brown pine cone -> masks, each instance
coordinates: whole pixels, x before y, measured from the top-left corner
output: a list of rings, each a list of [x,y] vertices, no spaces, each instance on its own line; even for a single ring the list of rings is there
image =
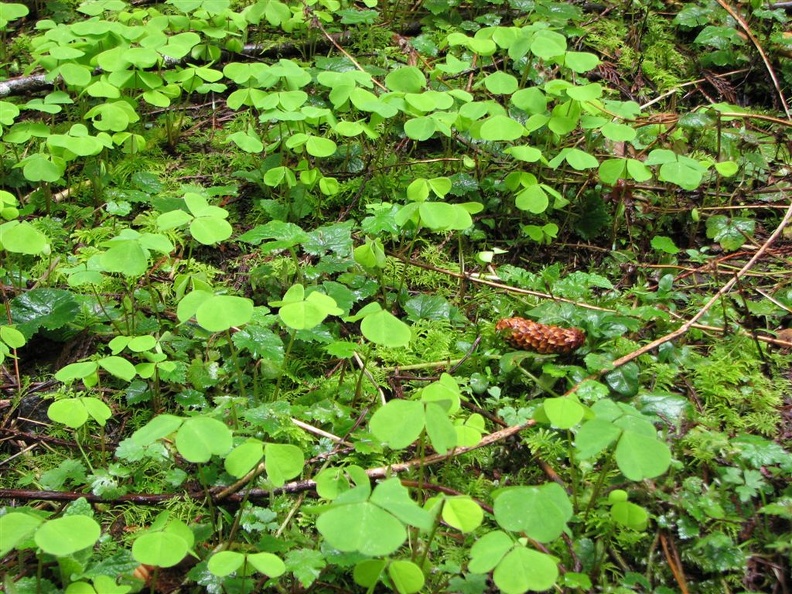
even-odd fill
[[[519,317],[500,319],[496,325],[496,331],[512,346],[519,349],[529,350],[544,354],[563,354],[570,353],[583,345],[585,341],[585,335],[582,330],[575,328],[563,328],[539,323]]]

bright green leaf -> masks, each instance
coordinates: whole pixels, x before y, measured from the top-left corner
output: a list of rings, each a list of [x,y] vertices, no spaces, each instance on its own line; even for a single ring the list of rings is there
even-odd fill
[[[425,581],[424,575],[420,568],[413,562],[405,560],[394,560],[388,566],[388,573],[394,586],[399,594],[412,594],[418,592],[423,588]]]
[[[187,461],[195,463],[204,463],[209,461],[213,455],[225,455],[232,447],[232,433],[225,424],[218,420],[208,417],[192,417],[185,420],[176,434],[175,443],[179,452]]]
[[[34,540],[41,550],[55,556],[64,557],[93,546],[99,538],[101,531],[99,524],[92,518],[82,515],[70,515],[47,521],[36,530]]]
[[[620,438],[614,453],[617,464],[622,473],[629,479],[633,481],[638,481],[659,476],[666,472],[671,463],[671,453],[669,447],[663,442],[654,437],[650,437],[630,431],[625,431]]]
[[[330,545],[344,552],[358,552],[372,556],[382,556],[392,554],[405,542],[407,535],[404,525],[392,515],[368,501],[329,508],[318,517],[316,527]]]
[[[566,527],[566,523],[572,516],[572,506],[565,491],[557,483],[548,483],[538,487],[511,487],[503,490],[496,498],[493,507],[496,519],[500,526],[508,530],[525,532],[528,536],[542,542],[550,542],[559,536]]]
[[[480,526],[483,520],[483,511],[480,505],[468,496],[446,497],[443,504],[442,515],[444,521],[451,526],[463,532],[471,532]]]
[[[398,399],[389,401],[375,412],[370,421],[370,430],[376,437],[393,449],[402,449],[407,447],[417,440],[424,428],[424,419],[423,404],[419,402]]]
[[[389,312],[385,310],[381,310],[366,316],[360,324],[361,332],[366,339],[376,344],[394,348],[408,346],[411,340],[412,334],[409,326],[397,318]]]
[[[518,546],[512,549],[495,569],[493,573],[493,579],[496,585],[505,594],[521,594],[527,590],[539,592],[551,589],[558,579],[559,572],[556,563],[551,556],[522,546]]]
[[[222,295],[216,295],[200,304],[195,312],[196,320],[201,327],[210,332],[222,332],[232,328],[245,325],[251,320],[254,309],[254,305],[251,299],[236,296]]]
[[[144,534],[136,539],[132,547],[132,556],[140,563],[157,567],[171,567],[177,565],[188,553],[189,545],[182,537],[166,532],[158,531]]]

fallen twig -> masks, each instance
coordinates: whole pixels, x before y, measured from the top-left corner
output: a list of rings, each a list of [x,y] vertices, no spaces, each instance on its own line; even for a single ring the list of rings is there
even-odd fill
[[[792,115],[774,70],[768,58],[761,45],[742,16],[724,0],[717,0],[718,4],[722,6],[735,20],[757,50],[770,76],[786,115],[788,119],[792,119]]]
[[[0,489],[0,500],[6,499],[58,501],[72,501],[83,498],[92,503],[132,503],[140,505],[158,505],[163,502],[175,499],[187,499],[202,500],[206,498],[204,491],[189,491],[181,493],[159,494],[128,494],[116,497],[107,498],[90,493],[12,489]],[[509,427],[483,437],[477,445],[453,449],[444,454],[436,454],[399,463],[368,469],[365,473],[372,479],[382,478],[404,472],[413,468],[441,462],[463,454],[504,440],[535,424],[535,420],[529,420],[521,424]],[[249,499],[258,499],[267,498],[274,494],[293,493],[315,490],[316,484],[312,479],[289,482],[282,486],[269,489],[251,489],[248,493],[238,492],[229,493],[227,487],[209,494],[214,504],[222,501],[234,503],[240,502],[245,496]],[[244,484],[244,480],[239,480],[234,486],[241,488]]]
[[[703,306],[699,312],[675,330],[614,361],[607,371],[617,368],[656,348],[661,345],[674,339],[686,333],[698,320],[702,318],[709,309],[733,288],[736,283],[748,272],[765,253],[773,242],[782,234],[783,230],[792,219],[792,202],[788,208],[780,224],[756,252],[750,260]]]

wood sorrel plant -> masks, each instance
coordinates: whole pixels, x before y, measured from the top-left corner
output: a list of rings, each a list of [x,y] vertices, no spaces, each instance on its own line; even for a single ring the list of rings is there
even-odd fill
[[[101,0],[62,8],[0,6],[0,30],[15,48],[0,59],[0,77],[40,68],[42,77],[0,82],[0,238],[7,319],[0,327],[0,354],[14,402],[0,400],[2,458],[0,559],[8,592],[161,592],[170,577],[187,589],[235,592],[279,591],[514,592],[555,590],[771,591],[777,584],[755,567],[786,568],[788,445],[780,426],[788,354],[764,346],[786,327],[788,271],[768,258],[738,262],[770,253],[765,239],[786,196],[787,122],[770,111],[764,80],[747,71],[749,86],[730,94],[736,79],[726,71],[691,72],[683,84],[674,47],[686,42],[674,27],[683,27],[711,66],[740,64],[749,46],[723,29],[728,16],[688,2],[672,22],[667,6],[615,6],[597,19],[576,4],[549,1],[462,4],[437,0],[408,7],[397,2],[171,0],[144,6]],[[494,333],[498,320],[515,316],[580,330],[576,351],[559,355],[512,349]],[[758,42],[781,34],[786,15],[757,6],[743,20]],[[760,114],[732,104],[742,95],[769,110]],[[32,419],[27,407],[44,399],[48,418]],[[72,499],[64,509],[25,499]],[[71,387],[50,393],[49,379]],[[722,283],[736,274],[740,292]],[[713,101],[694,103],[693,88]]]

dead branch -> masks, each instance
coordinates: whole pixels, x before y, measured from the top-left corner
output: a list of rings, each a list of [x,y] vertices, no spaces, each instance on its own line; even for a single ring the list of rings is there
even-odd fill
[[[156,505],[175,499],[187,499],[202,500],[207,497],[204,491],[186,491],[182,493],[156,494],[128,494],[111,498],[106,498],[90,493],[51,491],[16,489],[0,489],[0,500],[14,499],[28,501],[72,501],[83,498],[92,503],[111,503],[115,504],[130,503],[141,505]],[[382,478],[404,472],[413,468],[443,462],[479,448],[488,446],[504,440],[535,424],[534,419],[508,428],[484,436],[476,446],[457,448],[444,454],[436,454],[396,464],[368,469],[365,473],[372,479]],[[288,483],[281,487],[270,489],[252,489],[248,492],[240,491],[228,492],[227,488],[214,491],[209,495],[213,503],[227,502],[236,504],[244,499],[260,499],[267,498],[274,494],[295,493],[314,490],[317,484],[312,480],[301,480]],[[233,486],[239,489],[245,485],[238,482]]]
[[[758,40],[755,36],[746,22],[738,12],[724,0],[716,0],[735,20],[757,50],[765,66],[772,81],[787,118],[792,120],[792,115],[774,70],[770,61]]]

